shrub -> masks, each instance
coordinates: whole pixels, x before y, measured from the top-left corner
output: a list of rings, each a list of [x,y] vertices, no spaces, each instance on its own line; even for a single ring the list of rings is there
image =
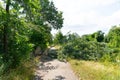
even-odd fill
[[[89,60],[98,60],[102,57],[103,57],[104,54],[109,52],[107,51],[108,49],[106,44],[101,42],[100,44],[100,42],[86,41],[85,41],[78,39],[79,40],[74,40],[74,42],[72,41],[73,42],[69,42],[62,46],[58,54],[58,56],[63,56],[64,59],[64,56],[68,56],[72,58],[78,59]]]

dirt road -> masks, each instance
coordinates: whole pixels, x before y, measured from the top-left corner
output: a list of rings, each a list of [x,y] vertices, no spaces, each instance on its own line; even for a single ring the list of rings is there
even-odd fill
[[[67,62],[60,62],[59,60],[55,59],[51,60],[50,59],[46,60],[40,60],[43,61],[39,63],[38,68],[39,69],[37,69],[35,74],[36,74],[35,80],[79,80],[75,75],[72,69],[71,68],[70,64]]]

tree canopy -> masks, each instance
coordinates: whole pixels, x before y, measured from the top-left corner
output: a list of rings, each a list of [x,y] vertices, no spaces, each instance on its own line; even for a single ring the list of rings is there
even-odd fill
[[[39,46],[42,50],[45,50],[52,40],[52,36],[51,32],[52,28],[57,29],[59,29],[63,27],[63,21],[62,12],[60,11],[55,7],[53,2],[48,0],[1,0],[3,1],[1,5],[0,3],[0,56],[2,56],[2,58],[0,60],[0,66],[2,65],[6,65],[3,67],[7,67],[3,69],[13,68],[17,67],[22,61],[30,58],[30,54],[35,48]]]

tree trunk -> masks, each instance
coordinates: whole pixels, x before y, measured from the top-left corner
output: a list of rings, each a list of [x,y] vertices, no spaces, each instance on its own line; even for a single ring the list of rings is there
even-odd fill
[[[7,53],[8,51],[7,52],[8,48],[8,44],[7,37],[7,33],[6,26],[4,26],[4,30],[3,37],[3,45],[4,53]]]
[[[6,24],[4,25],[3,36],[3,45],[4,53],[8,53],[8,30],[9,18],[9,12],[10,0],[7,0],[6,7]]]

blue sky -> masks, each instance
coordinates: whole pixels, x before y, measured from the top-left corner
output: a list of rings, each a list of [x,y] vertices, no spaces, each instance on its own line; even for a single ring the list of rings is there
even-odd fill
[[[110,26],[119,25],[120,23],[120,0],[51,0],[53,1],[55,5],[58,9],[59,10],[63,12],[64,21],[64,25],[63,25],[64,27],[60,30],[65,34],[70,31],[73,33],[74,32],[78,33],[80,35],[92,33],[96,31],[101,30],[106,33],[108,32],[108,30],[112,27]],[[54,29],[52,32],[53,34],[57,32]]]

